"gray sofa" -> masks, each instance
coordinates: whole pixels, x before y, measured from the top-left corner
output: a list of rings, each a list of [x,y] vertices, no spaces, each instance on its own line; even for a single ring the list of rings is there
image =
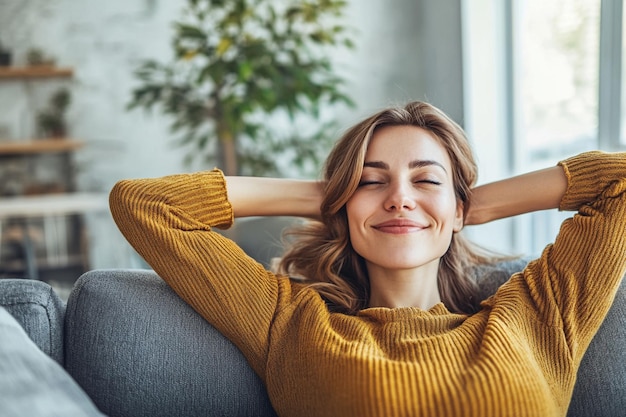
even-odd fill
[[[254,374],[239,351],[179,298],[154,272],[147,270],[95,270],[85,274],[76,282],[67,303],[62,302],[47,283],[15,279],[0,280],[0,304],[19,322],[39,348],[62,366],[102,413],[112,416],[168,416],[271,416],[275,415],[260,379]],[[575,417],[625,416],[626,409],[626,285],[622,285],[610,313],[584,358],[568,416]],[[518,259],[474,271],[485,297],[492,292],[513,272],[521,269],[525,263]],[[41,393],[21,387],[24,400]],[[0,391],[0,415],[12,415],[2,413],[3,401]],[[0,348],[6,340],[0,333]],[[2,377],[8,385],[6,374]]]

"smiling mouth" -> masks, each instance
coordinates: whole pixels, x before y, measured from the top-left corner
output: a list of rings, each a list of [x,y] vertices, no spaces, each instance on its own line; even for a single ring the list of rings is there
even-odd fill
[[[410,220],[402,219],[397,219],[395,220],[389,221],[374,225],[373,227],[374,229],[384,233],[395,234],[405,234],[418,232],[423,230],[428,227]]]

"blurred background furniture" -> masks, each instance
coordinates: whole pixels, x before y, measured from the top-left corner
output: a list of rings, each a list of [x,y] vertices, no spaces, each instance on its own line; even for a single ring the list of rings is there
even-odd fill
[[[0,276],[18,276],[49,281],[73,275],[78,276],[89,268],[87,237],[83,217],[86,213],[107,209],[105,196],[94,193],[77,193],[73,153],[83,147],[83,142],[67,137],[66,128],[44,132],[20,132],[20,137],[25,133],[29,139],[17,139],[7,132],[0,132]],[[48,84],[70,79],[73,75],[72,68],[58,68],[52,65],[30,66],[21,67],[0,67],[0,82],[21,85],[32,104],[32,112],[41,107],[38,97]],[[54,122],[64,128],[63,114],[58,114]],[[63,105],[68,106],[69,90],[63,90],[65,95]],[[29,119],[36,119],[32,113]],[[48,136],[57,133],[61,136]]]
[[[65,275],[69,273],[78,276],[89,268],[88,252],[81,216],[93,211],[104,211],[108,209],[106,196],[94,193],[73,193],[69,194],[49,194],[0,198],[0,267],[1,275],[21,276],[32,279],[53,279],[60,274]]]

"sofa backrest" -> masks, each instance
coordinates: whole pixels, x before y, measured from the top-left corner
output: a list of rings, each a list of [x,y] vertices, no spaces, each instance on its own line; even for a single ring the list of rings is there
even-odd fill
[[[88,272],[79,279],[68,301],[66,320],[66,367],[102,411],[114,416],[275,416],[261,381],[248,366],[242,353],[179,298],[154,272],[146,270],[100,270]],[[583,360],[567,417],[599,417],[622,416],[626,407],[626,351],[623,347],[626,336],[626,283],[622,282],[613,306]],[[473,271],[483,297],[490,296],[511,274],[525,267],[526,260],[515,260],[479,268]]]
[[[248,365],[240,351],[181,300],[166,284],[151,271],[133,270],[89,271],[78,280],[68,301],[66,317],[66,369],[83,388],[101,411],[110,416],[146,417],[199,416],[275,416],[263,384]]]

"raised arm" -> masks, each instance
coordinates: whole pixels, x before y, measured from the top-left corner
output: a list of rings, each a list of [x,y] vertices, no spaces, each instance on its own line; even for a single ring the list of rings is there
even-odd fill
[[[294,216],[314,218],[319,217],[322,194],[321,183],[314,181],[255,177],[246,177],[232,176],[226,178],[228,197],[233,209],[234,217],[263,216]]]
[[[119,181],[113,188],[110,195],[111,212],[120,230],[135,249],[170,286],[182,298],[241,349],[259,375],[264,375],[271,327],[276,311],[289,302],[291,288],[287,277],[277,277],[247,255],[234,242],[215,232],[214,228],[228,228],[234,216],[273,215],[315,215],[319,210],[315,182],[233,177],[227,182],[219,170],[208,171],[162,177]]]
[[[477,188],[475,212],[470,214],[474,224],[520,213],[554,207],[561,210],[578,211],[562,223],[554,242],[546,246],[539,258],[529,263],[522,273],[513,275],[491,301],[495,304],[502,302],[511,312],[525,304],[537,313],[536,320],[562,332],[564,340],[570,350],[568,355],[573,364],[577,366],[585,349],[606,315],[626,269],[626,167],[626,153],[610,153],[594,151],[582,153],[560,162],[558,167],[529,174]]]
[[[468,213],[464,224],[471,225],[477,225],[504,218],[535,211],[558,208],[562,198],[567,188],[567,179],[562,167],[557,166],[532,172],[477,187],[473,190]]]

